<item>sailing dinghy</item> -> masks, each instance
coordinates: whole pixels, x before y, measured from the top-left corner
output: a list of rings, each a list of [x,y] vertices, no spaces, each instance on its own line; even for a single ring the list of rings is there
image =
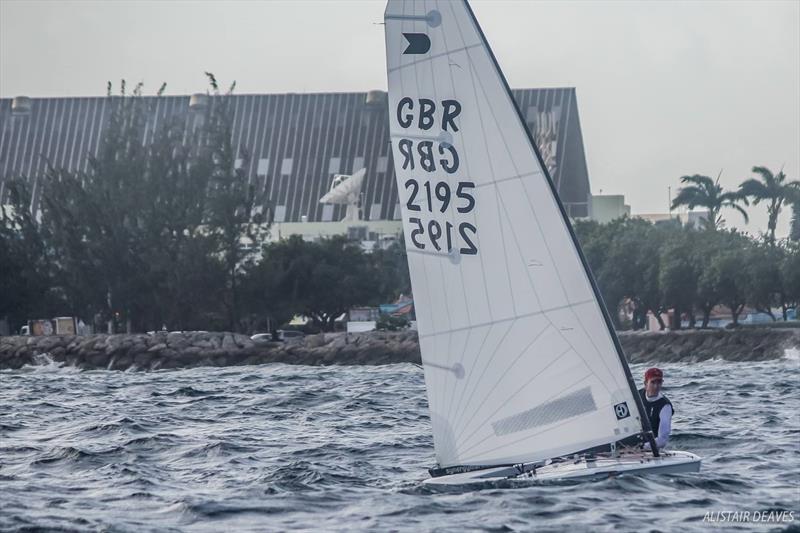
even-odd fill
[[[700,469],[700,457],[686,452],[653,452],[618,445],[623,439],[655,444],[650,426],[608,314],[547,169],[513,99],[507,83],[468,3],[460,0],[388,0],[385,22],[391,137],[437,461],[428,483],[461,484],[513,478],[538,480],[601,476],[632,472],[694,472]]]

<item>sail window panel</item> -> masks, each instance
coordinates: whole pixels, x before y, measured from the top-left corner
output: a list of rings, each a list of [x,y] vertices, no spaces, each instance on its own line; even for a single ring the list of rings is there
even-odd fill
[[[277,205],[275,211],[274,222],[281,223],[285,221],[286,213],[286,205]]]
[[[293,158],[284,158],[282,162],[281,169],[281,176],[287,176],[291,174],[293,169]]]
[[[331,222],[333,218],[334,208],[335,206],[332,204],[324,204],[322,212],[322,222]]]
[[[365,168],[365,158],[362,156],[358,156],[360,157],[355,157],[351,171],[351,173],[354,173],[363,168]]]
[[[331,157],[329,161],[328,174],[336,174],[340,173],[341,169],[341,157]]]
[[[583,414],[597,409],[590,387],[585,387],[581,389],[522,412],[493,422],[492,425],[495,435],[500,436],[519,432],[529,429],[547,425]]]
[[[266,176],[268,172],[269,167],[270,159],[266,158],[261,158],[258,160],[257,171],[257,176]]]

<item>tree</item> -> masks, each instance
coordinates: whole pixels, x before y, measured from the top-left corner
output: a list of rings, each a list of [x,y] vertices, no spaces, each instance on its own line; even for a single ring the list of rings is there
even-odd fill
[[[710,267],[714,257],[725,249],[725,239],[726,235],[722,232],[714,232],[705,231],[694,233],[694,245],[692,249],[692,260],[697,277],[695,300],[695,307],[702,312],[701,328],[707,328],[713,308],[720,303],[721,296],[717,283],[716,272]]]
[[[774,175],[768,168],[761,166],[754,166],[751,171],[759,176],[742,182],[739,188],[739,195],[753,199],[753,204],[757,205],[763,201],[767,203],[768,219],[768,243],[775,245],[775,234],[778,218],[784,203],[791,202],[800,191],[800,181],[786,181],[786,174],[782,171]]]
[[[746,260],[741,251],[747,239],[735,232],[725,232],[722,236],[724,243],[715,252],[711,259],[708,269],[708,273],[719,294],[719,300],[731,310],[733,326],[738,325],[738,320],[746,302],[746,289],[748,282],[748,274],[743,264]]]
[[[666,326],[660,316],[662,297],[658,283],[659,275],[659,251],[662,229],[644,220],[624,217],[609,223],[607,227],[608,235],[602,237],[602,242],[607,242],[602,265],[597,269],[593,269],[605,302],[611,312],[615,324],[619,326],[618,308],[623,299],[629,299],[634,305],[635,327],[642,326],[647,312],[653,312],[662,330]],[[590,244],[589,249],[596,262],[600,254],[596,247]]]
[[[796,241],[800,241],[800,199],[796,199],[793,203],[792,207],[793,213],[790,230],[790,239]]]
[[[681,319],[683,312],[689,313],[690,321],[690,327],[694,327],[695,323],[694,305],[697,298],[698,273],[694,259],[694,231],[688,228],[678,228],[667,237],[661,249],[658,284],[663,295],[663,303],[665,308],[674,310],[675,320],[674,329],[681,329]]]
[[[354,306],[379,303],[380,296],[374,292],[376,276],[359,245],[347,240],[343,235],[317,241],[311,249],[311,260],[306,271],[307,278],[298,286],[304,314],[311,318],[315,325],[326,331],[331,331],[337,318]]]
[[[52,275],[51,262],[47,256],[47,250],[37,223],[30,210],[31,198],[25,180],[8,180],[9,199],[7,205],[0,205],[0,296],[0,317],[8,317],[12,330],[16,330],[30,318],[41,316],[50,316],[52,311],[64,311],[64,305],[57,292],[50,290],[50,279]]]
[[[773,245],[749,242],[745,247],[742,257],[743,267],[747,274],[745,289],[745,294],[748,304],[760,312],[768,314],[775,322],[776,318],[771,308],[777,305],[782,305],[783,300],[782,296],[783,292],[781,270],[781,265],[783,261],[783,250]],[[786,312],[783,308],[784,321],[786,316]]]
[[[722,208],[727,207],[737,210],[743,217],[746,223],[749,221],[748,213],[738,204],[743,203],[748,206],[747,199],[740,192],[724,191],[719,184],[719,176],[715,182],[710,177],[702,175],[693,175],[680,177],[681,183],[688,185],[680,189],[671,206],[671,210],[684,205],[690,209],[697,207],[703,207],[709,210],[709,217],[706,223],[707,228],[714,231],[723,227],[725,222],[721,214]]]
[[[784,291],[782,296],[784,309],[793,307],[797,310],[800,305],[800,244],[796,243],[792,243],[787,246],[781,266],[781,270],[782,286]]]
[[[377,281],[374,291],[380,298],[394,300],[402,294],[411,294],[411,287],[407,256],[402,237],[385,249],[377,248],[368,255],[372,267],[377,277]]]
[[[206,72],[207,77],[214,92],[214,98],[207,114],[205,128],[205,136],[201,152],[211,176],[208,194],[207,229],[217,240],[227,273],[226,296],[224,302],[228,310],[228,330],[239,330],[239,282],[243,272],[242,265],[248,254],[243,249],[243,238],[258,245],[268,232],[269,220],[265,213],[267,207],[264,192],[258,192],[257,187],[249,182],[244,170],[249,154],[232,145],[233,119],[230,96],[235,86],[235,81],[226,94],[221,96],[217,81],[213,74]],[[242,166],[236,166],[237,155],[242,155]]]

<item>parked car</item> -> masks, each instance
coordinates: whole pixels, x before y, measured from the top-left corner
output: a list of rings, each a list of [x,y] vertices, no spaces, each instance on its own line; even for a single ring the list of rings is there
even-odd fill
[[[261,344],[273,341],[273,335],[270,333],[258,333],[251,336],[250,338],[253,342],[257,344]]]
[[[306,336],[302,331],[292,330],[277,330],[277,340],[282,341],[301,339]]]

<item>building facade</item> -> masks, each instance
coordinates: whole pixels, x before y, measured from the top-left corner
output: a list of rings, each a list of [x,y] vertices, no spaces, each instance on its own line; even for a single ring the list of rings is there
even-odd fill
[[[279,224],[336,222],[344,217],[345,205],[319,204],[319,199],[328,191],[334,174],[350,174],[362,168],[368,169],[361,194],[362,218],[367,221],[391,221],[401,219],[390,145],[386,94],[380,90],[364,93],[233,95],[234,122],[233,141],[240,154],[235,164],[244,170],[250,181],[265,190],[274,208],[274,221]],[[72,171],[88,171],[90,155],[96,154],[108,119],[113,97],[0,99],[0,204],[6,199],[6,179],[23,178],[29,181],[35,202],[47,164]],[[574,88],[514,90],[514,96],[549,169],[570,217],[589,216],[590,186]],[[141,97],[152,100],[152,110],[143,141],[147,142],[161,123],[174,114],[188,121],[199,120],[204,95]]]

